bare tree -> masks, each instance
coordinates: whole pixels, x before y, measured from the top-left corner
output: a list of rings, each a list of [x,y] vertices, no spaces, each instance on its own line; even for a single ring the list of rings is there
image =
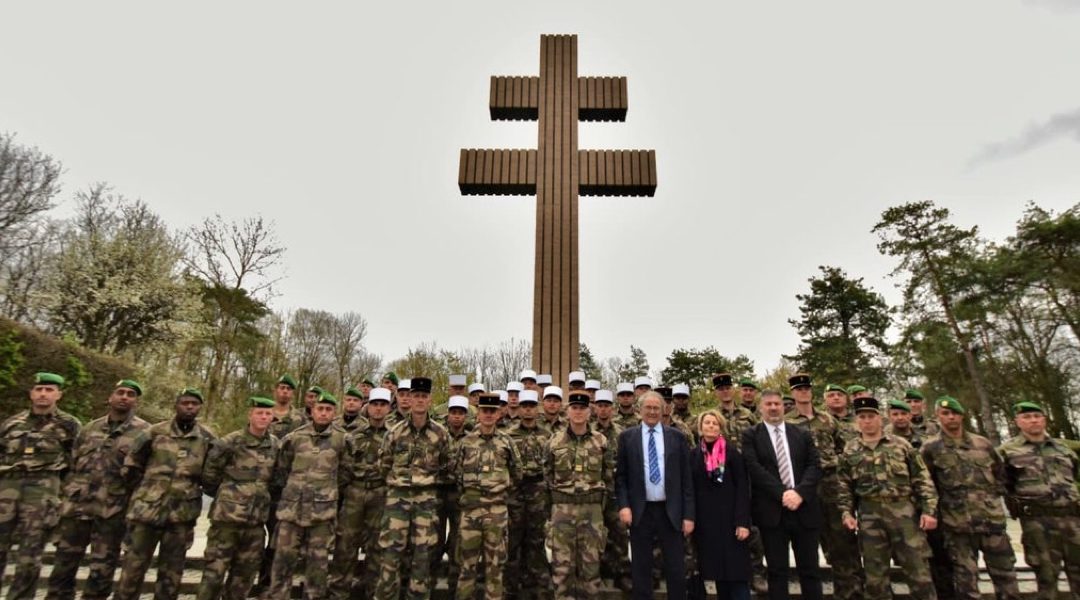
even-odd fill
[[[53,207],[53,200],[60,190],[59,178],[62,171],[61,163],[34,147],[29,148],[16,143],[14,134],[0,133],[0,255],[5,255],[27,243],[27,233],[33,230],[32,225],[47,211]]]
[[[339,390],[345,389],[346,385],[354,380],[357,374],[352,370],[357,356],[364,351],[363,340],[367,332],[367,324],[365,319],[358,313],[350,311],[340,315],[333,316],[330,321],[329,346],[330,361],[334,369],[334,373]]]
[[[273,270],[284,256],[285,248],[278,243],[272,222],[267,222],[260,216],[252,217],[239,222],[227,222],[218,214],[187,230],[185,237],[190,247],[186,263],[191,272],[210,284],[233,289],[245,289],[251,297],[260,299],[264,295],[270,295],[273,284],[279,280]]]
[[[22,322],[42,326],[42,288],[47,272],[49,260],[56,252],[60,226],[57,222],[45,221],[38,224],[29,226],[24,233],[24,243],[5,252],[4,259],[0,264],[0,315]]]
[[[302,385],[325,384],[324,378],[328,376],[330,368],[329,360],[333,317],[329,312],[302,308],[295,311],[289,319],[287,344],[290,362],[297,371],[298,380]]]

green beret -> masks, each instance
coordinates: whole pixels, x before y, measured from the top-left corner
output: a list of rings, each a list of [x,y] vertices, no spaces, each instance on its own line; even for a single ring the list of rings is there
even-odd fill
[[[142,386],[137,382],[133,380],[129,379],[124,379],[119,381],[115,384],[114,388],[119,388],[123,387],[133,389],[136,393],[136,395],[141,396],[143,392]]]
[[[751,379],[747,378],[742,378],[739,382],[740,387],[748,387],[752,388],[756,390],[759,388]]]
[[[365,384],[370,386],[373,387],[378,387],[378,384],[373,381],[371,377],[365,377],[361,382],[361,384]]]
[[[295,390],[297,387],[297,383],[295,379],[291,375],[287,374],[283,374],[277,381],[278,384],[285,384]]]
[[[319,397],[316,401],[316,403],[325,403],[334,405],[335,407],[339,405],[338,399],[331,394],[327,392],[322,392]]]
[[[904,398],[910,400],[917,400],[924,401],[925,399],[923,394],[919,390],[915,389],[906,390]]]
[[[273,408],[275,405],[274,401],[268,398],[264,397],[257,396],[249,397],[249,406],[253,408]]]
[[[35,374],[34,385],[55,385],[60,388],[63,388],[65,384],[65,379],[58,374],[46,372],[39,372]]]
[[[847,395],[855,395],[853,394],[867,391],[867,388],[861,385],[856,384],[848,387],[846,391]]]
[[[317,385],[312,385],[314,386],[309,387],[307,391],[307,392],[311,393],[322,394],[324,393],[324,389]]]
[[[889,409],[896,409],[911,413],[911,406],[906,402],[902,400],[894,399],[888,400],[888,405]]]
[[[830,383],[825,387],[825,392],[836,391],[843,393],[848,396],[848,391],[844,387],[834,383]]]
[[[1019,414],[1029,412],[1038,412],[1045,415],[1045,412],[1039,404],[1029,401],[1022,401],[1014,405],[1013,410],[1014,414]]]
[[[200,403],[204,403],[204,399],[201,391],[196,388],[189,387],[187,388],[183,388],[177,395],[178,399],[185,396],[192,397],[198,399]]]
[[[399,379],[396,373],[392,371],[388,371],[383,377],[383,379],[391,381],[394,385],[399,385]]]
[[[354,386],[349,386],[344,395],[362,399],[364,395]]]
[[[962,404],[956,399],[950,396],[946,395],[940,397],[935,401],[935,405],[939,408],[944,408],[953,411],[962,415],[966,413],[966,412]],[[910,392],[915,390],[908,390]]]

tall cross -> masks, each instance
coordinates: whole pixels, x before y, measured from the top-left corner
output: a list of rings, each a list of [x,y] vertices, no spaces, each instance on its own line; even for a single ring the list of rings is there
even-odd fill
[[[651,150],[578,150],[578,121],[624,121],[627,109],[627,81],[625,77],[577,77],[577,35],[541,35],[539,76],[510,77],[492,76],[490,92],[490,113],[492,120],[539,120],[538,149],[461,149],[458,183],[462,195],[537,195],[533,322],[532,367],[540,373],[551,373],[556,385],[565,385],[568,374],[579,366],[578,196],[653,196],[656,188],[655,152]]]

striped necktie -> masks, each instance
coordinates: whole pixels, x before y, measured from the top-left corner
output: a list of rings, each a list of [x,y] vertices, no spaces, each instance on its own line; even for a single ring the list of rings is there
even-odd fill
[[[649,479],[653,485],[658,485],[661,480],[661,475],[659,466],[658,455],[654,435],[655,431],[655,427],[649,427],[648,452]]]
[[[775,434],[774,441],[775,450],[780,477],[786,489],[794,489],[794,484],[790,462],[785,447],[785,442],[781,428],[778,426],[774,427]]]

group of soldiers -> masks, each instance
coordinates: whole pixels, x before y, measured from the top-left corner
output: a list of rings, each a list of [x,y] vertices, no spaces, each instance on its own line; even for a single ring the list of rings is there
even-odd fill
[[[58,408],[65,382],[58,374],[38,373],[30,390],[30,408],[5,420],[0,429],[0,570],[14,541],[20,547],[8,598],[33,598],[45,543],[55,539],[56,553],[47,599],[74,599],[78,566],[89,563],[82,599],[136,599],[156,548],[158,553],[155,599],[176,599],[204,494],[214,497],[198,599],[289,598],[295,572],[303,571],[304,598],[428,598],[436,578],[445,577],[455,598],[596,598],[603,576],[629,593],[628,534],[612,498],[618,432],[640,423],[636,405],[646,392],[663,397],[663,423],[682,432],[690,445],[697,443],[689,386],[656,387],[646,375],[608,390],[578,371],[569,375],[566,390],[528,369],[502,390],[490,391],[458,374],[449,377],[449,402],[433,408],[431,378],[400,379],[394,373],[347,388],[339,399],[316,386],[305,390],[303,407],[296,406],[297,381],[285,374],[269,397],[249,398],[248,426],[219,438],[197,420],[204,396],[192,387],[177,393],[174,418],[152,425],[135,415],[142,388],[135,380],[120,380],[109,397],[107,414],[84,425]],[[1015,405],[1015,424],[1021,433],[998,447],[968,430],[965,406],[947,395],[928,404],[916,389],[883,405],[864,387],[827,384],[822,402],[815,402],[809,374],[793,375],[783,421],[810,431],[824,475],[818,487],[826,523],[819,536],[833,571],[835,598],[890,598],[888,568],[892,560],[902,567],[915,598],[979,598],[977,556],[981,552],[999,599],[1018,599],[1013,549],[1005,529],[1007,513],[1021,522],[1025,560],[1035,571],[1041,598],[1055,598],[1063,566],[1073,594],[1080,594],[1080,495],[1077,490],[1078,457],[1060,441],[1047,436],[1044,409],[1029,401]],[[755,382],[720,373],[711,379],[725,437],[738,448],[746,431],[768,416],[758,412],[759,389]],[[756,563],[761,566],[760,534],[748,540]]]

